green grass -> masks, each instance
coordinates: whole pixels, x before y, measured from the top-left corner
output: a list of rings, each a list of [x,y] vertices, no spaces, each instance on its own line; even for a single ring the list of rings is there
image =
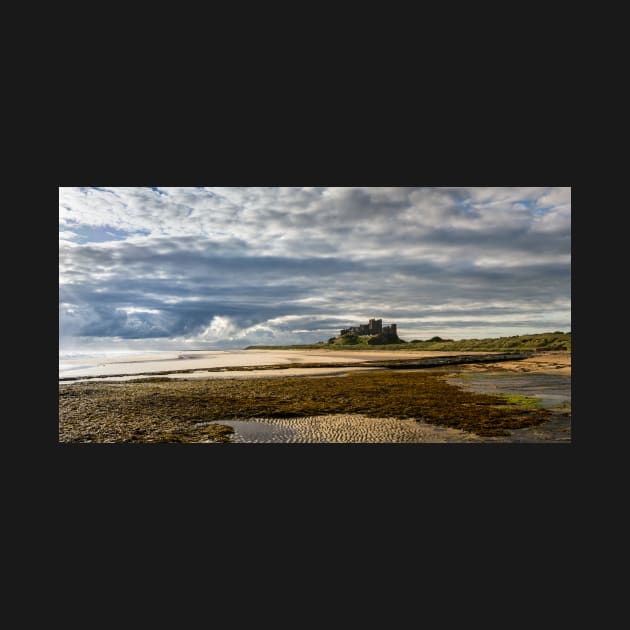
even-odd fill
[[[356,344],[343,344],[338,338],[333,344],[323,343],[300,345],[274,346],[250,346],[245,349],[328,349],[332,351],[339,350],[381,350],[385,351],[398,350],[414,351],[423,350],[450,351],[509,351],[532,350],[562,350],[571,351],[571,333],[555,332],[507,337],[476,339],[431,341],[416,340],[409,342],[397,344],[368,345],[367,341]]]
[[[530,397],[518,395],[508,394],[497,394],[497,396],[503,398],[506,404],[515,406],[520,407],[524,407],[532,409],[536,409],[540,408],[541,398]]]

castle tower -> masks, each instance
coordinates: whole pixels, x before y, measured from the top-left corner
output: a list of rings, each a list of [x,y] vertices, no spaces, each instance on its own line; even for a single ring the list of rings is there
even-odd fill
[[[375,319],[370,319],[369,322],[369,328],[370,334],[381,334],[382,332],[382,319],[377,320]]]

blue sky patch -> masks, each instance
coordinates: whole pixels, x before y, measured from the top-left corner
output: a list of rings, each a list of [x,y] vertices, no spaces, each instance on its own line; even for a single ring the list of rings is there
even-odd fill
[[[122,241],[131,236],[148,235],[149,231],[145,230],[130,232],[109,226],[95,226],[83,225],[79,227],[73,227],[73,232],[78,235],[74,241],[81,244],[106,242],[111,241]]]

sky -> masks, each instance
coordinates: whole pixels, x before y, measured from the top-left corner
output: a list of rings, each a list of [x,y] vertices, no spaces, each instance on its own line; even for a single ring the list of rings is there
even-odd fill
[[[213,187],[64,187],[59,189],[59,319],[60,353],[121,352],[244,348],[256,344],[287,344],[326,341],[345,327],[367,322],[370,317],[397,324],[399,336],[408,341],[436,336],[455,339],[491,337],[571,330],[571,189],[552,187],[329,187]]]

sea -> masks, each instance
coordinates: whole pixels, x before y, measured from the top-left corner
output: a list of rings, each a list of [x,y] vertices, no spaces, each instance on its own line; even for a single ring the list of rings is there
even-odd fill
[[[66,353],[59,355],[59,379],[82,377],[121,375],[135,375],[178,370],[185,370],[212,366],[222,364],[221,359],[226,360],[229,351],[184,351],[180,352],[166,351],[143,351],[139,352]]]

